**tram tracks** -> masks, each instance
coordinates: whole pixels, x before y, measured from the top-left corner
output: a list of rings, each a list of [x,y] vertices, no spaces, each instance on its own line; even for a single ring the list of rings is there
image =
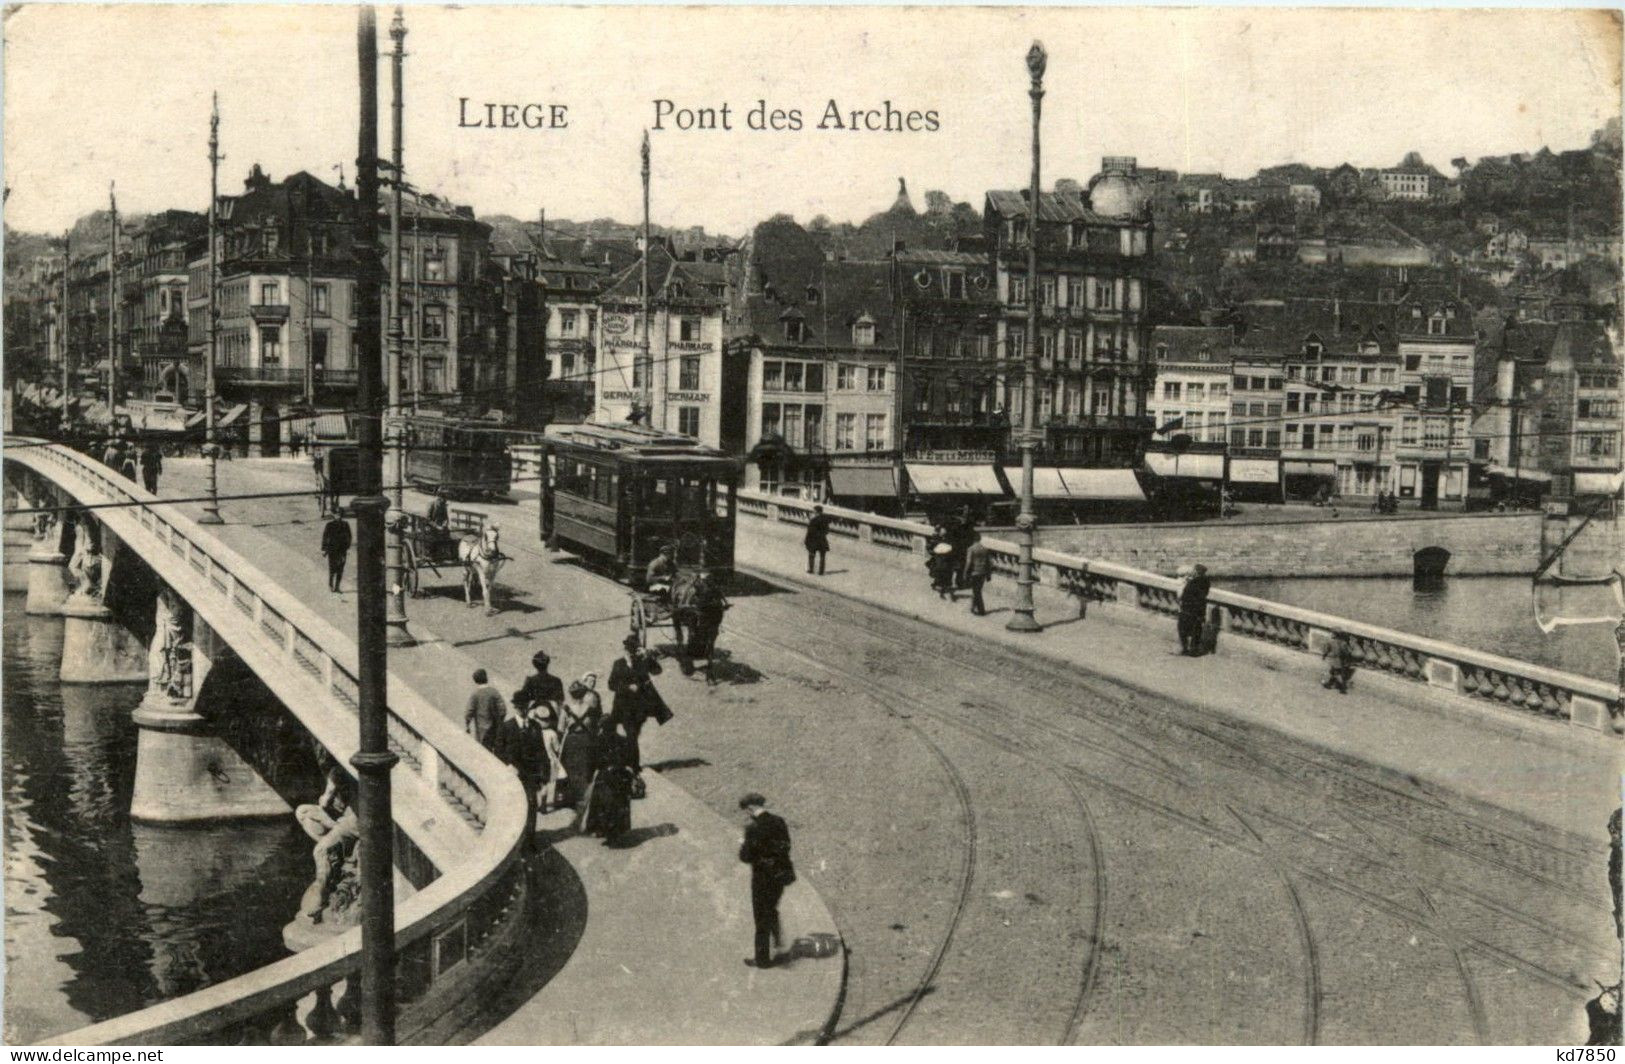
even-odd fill
[[[1061,770],[1163,817],[1172,818],[1273,867],[1286,886],[1305,952],[1305,1032],[1309,1041],[1318,1036],[1320,987],[1319,954],[1294,876],[1327,887],[1442,942],[1450,952],[1460,975],[1475,1033],[1481,1042],[1487,1039],[1484,1008],[1462,953],[1471,949],[1570,993],[1585,987],[1574,978],[1509,951],[1492,942],[1459,932],[1441,917],[1423,880],[1395,865],[1380,841],[1348,814],[1333,810],[1387,859],[1381,866],[1407,879],[1421,903],[1419,908],[1402,905],[1345,877],[1304,865],[1304,861],[1269,844],[1246,817],[1259,815],[1278,822],[1281,818],[1263,808],[1244,815],[1231,805],[1230,811],[1244,832],[1227,831],[1206,819],[1189,816],[1167,803],[1146,797],[1082,766],[1066,765]],[[889,698],[921,708],[930,715],[1002,747],[1036,758],[1054,772],[1059,762],[1033,748],[1031,740],[1014,740],[950,710],[949,700],[926,700],[918,691],[907,692],[804,653],[802,658],[870,689],[878,688]],[[894,631],[879,631],[860,624],[868,636],[915,653],[923,653],[984,674],[1004,684],[1012,683],[1010,675],[957,656],[946,655]],[[1035,722],[1030,713],[1019,713],[1020,721],[1052,736],[1118,758],[1123,752],[1070,730]],[[1291,774],[1276,772],[1293,791],[1320,804],[1328,800]],[[1250,749],[1209,736],[1235,754],[1243,754],[1257,767],[1274,767]],[[1523,913],[1504,909],[1506,916],[1549,931],[1562,930]],[[1162,758],[1136,744],[1163,764],[1140,763],[1139,767],[1169,779]],[[1088,809],[1081,793],[1072,787],[1079,808]],[[1308,832],[1300,824],[1282,823],[1293,831]],[[1073,708],[1068,715],[1096,723]],[[1565,934],[1578,947],[1590,946],[1574,936]],[[1030,685],[1014,680],[1016,686],[1033,694]],[[1538,882],[1540,876],[1512,866]],[[1116,740],[1124,738],[1114,729],[1107,729]],[[1371,854],[1359,853],[1360,858],[1371,861]],[[1461,889],[1453,884],[1443,889]]]

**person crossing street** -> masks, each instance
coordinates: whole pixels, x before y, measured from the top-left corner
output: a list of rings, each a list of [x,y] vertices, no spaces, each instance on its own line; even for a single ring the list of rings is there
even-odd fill
[[[751,891],[754,928],[754,957],[744,962],[761,970],[771,967],[776,963],[769,945],[782,949],[783,937],[778,907],[783,891],[797,879],[791,859],[791,840],[786,821],[766,809],[767,801],[761,794],[752,792],[740,799],[739,806],[746,814],[746,826],[738,858],[751,866]]]
[[[347,556],[353,541],[353,535],[349,526],[341,514],[336,511],[323,528],[321,543],[321,553],[326,556],[328,565],[328,587],[335,592],[340,592]]]

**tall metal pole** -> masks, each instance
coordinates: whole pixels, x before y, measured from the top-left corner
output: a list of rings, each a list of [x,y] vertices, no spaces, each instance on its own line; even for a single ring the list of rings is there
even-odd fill
[[[118,371],[117,328],[118,293],[117,278],[118,236],[118,215],[114,182],[110,182],[109,274],[108,283],[109,310],[108,347],[109,368],[107,401],[110,432],[116,430],[117,375]]]
[[[415,415],[419,412],[419,400],[422,390],[422,333],[421,320],[422,294],[420,279],[422,267],[421,218],[421,211],[415,211],[413,221],[412,261],[413,265],[413,313],[419,315],[419,321],[414,329],[413,338],[412,410]]]
[[[216,367],[220,311],[218,285],[219,257],[219,196],[218,192],[219,138],[219,121],[218,94],[214,93],[212,99],[209,147],[209,158],[211,169],[211,195],[208,218],[208,268],[207,341],[204,372],[206,487],[206,498],[198,523],[211,525],[224,523],[219,511],[217,471],[219,450],[216,438]]]
[[[643,406],[648,424],[653,427],[653,367],[651,355],[651,318],[649,272],[649,261],[652,249],[650,239],[650,143],[647,129],[645,129],[641,149],[641,168],[643,203],[641,283],[642,341],[640,356],[643,366]]]
[[[61,432],[65,440],[68,436],[72,427],[69,401],[71,384],[69,337],[70,311],[70,291],[69,274],[71,263],[71,228],[65,232],[63,240],[64,253],[61,290],[62,298],[59,320],[59,340],[61,359],[62,387],[62,403]]]
[[[355,255],[360,469],[360,489],[353,505],[356,513],[359,737],[359,751],[350,759],[358,774],[362,924],[362,1034],[365,1044],[388,1045],[395,1041],[395,972],[391,790],[390,771],[398,759],[387,747],[387,650],[385,631],[384,515],[389,502],[381,492],[382,466],[380,300],[378,245],[377,46],[375,14],[369,5],[358,10],[359,120]]]
[[[1039,287],[1037,259],[1040,189],[1040,126],[1041,104],[1044,93],[1042,82],[1048,58],[1041,44],[1035,40],[1026,57],[1029,72],[1032,115],[1031,178],[1028,208],[1027,305],[1027,324],[1024,355],[1023,424],[1021,440],[1022,464],[1020,510],[1017,520],[1019,550],[1016,600],[1006,629],[1018,632],[1036,632],[1042,630],[1034,615],[1033,588],[1036,582],[1033,558],[1036,520],[1034,502],[1034,461],[1037,442],[1036,401],[1039,337]]]
[[[398,515],[404,511],[403,485],[405,478],[401,392],[402,346],[400,273],[401,255],[401,223],[403,174],[403,71],[405,27],[402,8],[397,5],[390,30],[394,45],[392,53],[392,194],[390,203],[389,318],[387,373],[388,407],[384,421],[391,455],[391,501]],[[414,642],[408,633],[404,602],[404,583],[403,548],[400,534],[392,533],[387,536],[387,585],[389,590],[386,621],[386,639],[389,646],[406,646]]]

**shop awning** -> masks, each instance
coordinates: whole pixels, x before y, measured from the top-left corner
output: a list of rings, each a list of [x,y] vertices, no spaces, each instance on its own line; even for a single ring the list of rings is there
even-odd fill
[[[1283,464],[1283,473],[1287,476],[1311,476],[1333,478],[1338,474],[1335,461],[1302,461],[1286,460]]]
[[[1060,470],[1052,467],[1034,467],[1034,498],[1072,498],[1070,492]],[[1006,468],[1006,474],[1013,488],[1019,493],[1021,474],[1019,467]]]
[[[1072,498],[1094,501],[1129,501],[1144,502],[1145,496],[1132,469],[1090,469],[1068,468],[1060,471]]]
[[[1576,471],[1574,475],[1574,494],[1581,495],[1607,496],[1619,494],[1625,485],[1625,472],[1610,472]]]
[[[216,422],[216,428],[224,428],[230,426],[242,416],[247,410],[247,404],[238,404],[229,409],[223,417],[219,418]]]
[[[100,424],[110,423],[111,419],[108,409],[104,403],[95,402],[84,412],[83,417],[90,422]]]
[[[958,465],[909,463],[905,466],[913,491],[918,494],[933,495],[984,495],[1003,496],[1005,493],[991,465]]]
[[[1551,474],[1535,469],[1509,469],[1498,467],[1492,467],[1486,471],[1489,476],[1542,484],[1548,484],[1551,480]]]
[[[1231,459],[1229,463],[1228,480],[1233,483],[1278,483],[1280,462],[1275,459]]]
[[[311,429],[313,439],[348,439],[350,434],[346,416],[341,413],[322,413],[315,416]]]
[[[185,428],[192,428],[202,424],[206,417],[206,411],[196,411],[186,418],[185,423]]]
[[[1147,468],[1158,476],[1203,479],[1222,480],[1224,475],[1224,456],[1220,454],[1185,454],[1181,455],[1161,452],[1148,452],[1145,457]]]
[[[895,498],[897,494],[894,471],[891,467],[849,467],[833,466],[828,470],[832,495],[839,497],[884,497]]]

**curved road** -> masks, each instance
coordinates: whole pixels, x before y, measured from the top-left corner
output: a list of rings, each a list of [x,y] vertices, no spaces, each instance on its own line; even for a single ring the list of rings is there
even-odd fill
[[[671,726],[645,731],[644,759],[728,818],[743,790],[762,789],[793,827],[797,867],[829,903],[849,948],[849,987],[832,1035],[835,1043],[1561,1044],[1584,1040],[1583,1002],[1620,962],[1607,898],[1606,850],[1444,791],[1077,670],[1068,670],[816,590],[757,576],[735,596],[721,642],[729,655],[713,686],[669,672],[661,687],[680,715]],[[536,543],[534,503],[499,508],[511,583],[527,614],[511,632],[545,642],[557,659],[611,658],[625,622],[622,590]],[[317,526],[270,502],[232,506],[263,516],[263,533],[311,550]],[[305,484],[291,465],[227,463],[233,491]],[[456,603],[431,598],[412,609],[447,610]]]

